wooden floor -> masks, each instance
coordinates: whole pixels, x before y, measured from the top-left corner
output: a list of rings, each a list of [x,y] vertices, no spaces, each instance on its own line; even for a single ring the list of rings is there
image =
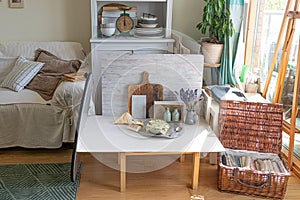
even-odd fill
[[[226,199],[239,200],[262,199],[247,196],[221,192],[217,191],[217,166],[209,165],[206,157],[201,160],[199,188],[195,190],[190,189],[192,170],[192,160],[190,156],[187,156],[185,161],[181,163],[177,161],[162,169],[153,172],[143,173],[128,173],[127,180],[127,190],[124,194],[119,192],[119,172],[102,164],[90,154],[86,153],[81,155],[83,165],[81,171],[81,178],[77,198],[79,200],[111,199],[118,200],[151,200],[155,199],[160,200],[189,200],[191,195],[204,195],[205,200],[221,200]],[[0,164],[28,163],[40,163],[63,162],[69,162],[71,157],[71,149],[65,148],[58,150],[28,150],[19,149],[10,149],[0,150]],[[300,183],[299,179],[292,175],[288,183],[287,193],[284,199],[291,200],[300,200]]]

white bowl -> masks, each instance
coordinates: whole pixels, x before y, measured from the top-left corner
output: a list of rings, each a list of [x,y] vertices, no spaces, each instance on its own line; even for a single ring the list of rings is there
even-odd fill
[[[105,24],[100,24],[100,27],[103,28],[114,28],[115,27],[115,23],[107,23]]]
[[[159,23],[151,24],[145,24],[139,23],[139,25],[143,28],[155,28],[158,24]]]
[[[106,36],[112,36],[115,32],[115,27],[109,28],[102,28],[101,26],[101,33]]]

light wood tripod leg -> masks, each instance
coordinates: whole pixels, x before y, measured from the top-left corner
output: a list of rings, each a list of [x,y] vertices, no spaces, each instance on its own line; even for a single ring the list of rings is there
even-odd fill
[[[284,15],[282,23],[276,45],[275,51],[273,56],[272,59],[270,66],[269,72],[267,77],[266,82],[262,96],[265,98],[266,98],[266,96],[269,86],[272,76],[272,72],[274,71],[276,60],[277,62],[277,57],[280,47],[281,42],[283,37],[285,28],[286,28],[286,24],[288,20],[288,19],[287,15],[291,7],[293,1],[292,0],[288,0]]]
[[[298,50],[298,54],[296,70],[296,74],[294,84],[293,101],[292,108],[292,112],[290,124],[290,134],[289,132],[290,138],[289,145],[288,160],[288,164],[291,169],[293,163],[292,161],[294,149],[294,139],[295,135],[296,119],[298,112],[298,98],[300,83],[300,45],[299,45]],[[299,42],[300,44],[300,36],[299,38]]]

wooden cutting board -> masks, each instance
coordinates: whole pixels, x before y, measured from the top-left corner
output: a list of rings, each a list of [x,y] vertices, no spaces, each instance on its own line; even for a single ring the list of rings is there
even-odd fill
[[[143,77],[142,82],[141,84],[129,85],[128,88],[128,111],[131,115],[132,107],[132,95],[146,95],[146,118],[153,117],[153,107],[154,101],[159,101],[163,100],[163,86],[159,84],[153,84],[149,83],[149,75],[147,71],[143,72]]]

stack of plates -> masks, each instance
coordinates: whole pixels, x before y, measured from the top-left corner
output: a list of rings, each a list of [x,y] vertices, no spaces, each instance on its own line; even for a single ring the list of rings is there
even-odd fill
[[[135,28],[134,32],[134,36],[136,37],[145,38],[162,38],[164,36],[163,32],[163,28],[161,27],[159,28]]]
[[[158,28],[157,29],[158,22],[158,18],[153,15],[146,15],[148,16],[143,15],[138,21],[138,23],[134,31],[134,35],[135,37],[144,38],[161,38],[164,36],[162,27]]]

